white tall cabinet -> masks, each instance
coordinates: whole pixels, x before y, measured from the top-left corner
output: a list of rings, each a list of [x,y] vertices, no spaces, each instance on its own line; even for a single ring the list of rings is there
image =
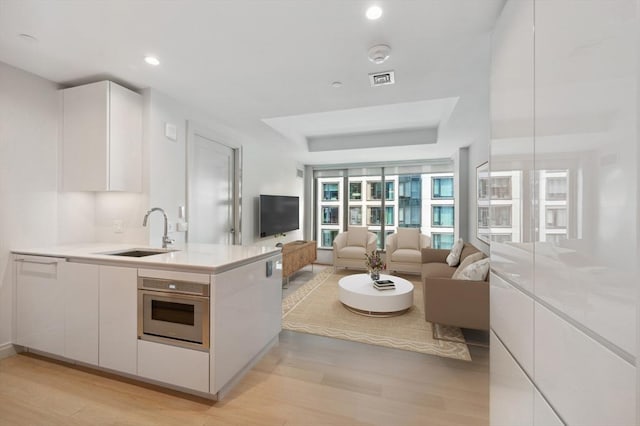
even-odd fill
[[[637,322],[639,276],[638,145],[638,2],[621,0],[508,0],[495,28],[492,45],[490,170],[494,176],[510,173],[522,196],[518,206],[522,214],[513,216],[520,228],[511,241],[495,240],[491,242],[491,425],[638,425]],[[491,205],[500,205],[498,189],[492,193]]]
[[[63,107],[62,150],[62,182],[64,191],[124,191],[137,192],[141,191],[142,177],[141,161],[142,157],[142,96],[109,80],[61,90]]]

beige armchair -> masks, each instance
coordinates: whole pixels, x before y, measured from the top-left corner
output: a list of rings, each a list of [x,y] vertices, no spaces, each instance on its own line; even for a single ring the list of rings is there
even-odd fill
[[[363,269],[367,269],[365,262],[365,253],[370,253],[376,249],[376,235],[368,230],[366,227],[350,227],[349,230],[341,233],[336,236],[333,243],[333,260],[334,270],[340,267]]]
[[[421,249],[430,247],[431,243],[431,239],[428,235],[421,234],[418,228],[398,228],[396,233],[391,234],[387,237],[385,246],[387,271],[391,272],[395,271],[420,274],[422,269],[422,258]]]

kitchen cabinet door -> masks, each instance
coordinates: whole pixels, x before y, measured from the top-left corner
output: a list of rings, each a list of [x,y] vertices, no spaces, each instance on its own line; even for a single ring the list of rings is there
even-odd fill
[[[64,294],[61,283],[58,278],[59,270],[65,259],[34,256],[17,255],[15,259],[16,284],[16,334],[15,343],[19,345],[56,355],[63,356],[65,347],[64,336]]]
[[[94,83],[62,90],[63,108],[63,163],[62,174],[64,191],[124,191],[137,192],[141,191],[142,101],[140,94],[108,81]]]
[[[99,303],[100,307],[99,334],[99,363],[101,367],[130,374],[137,374],[137,269],[133,268],[106,266],[100,266]]]
[[[64,291],[64,320],[65,328],[64,333],[65,357],[89,364],[98,365],[98,325],[99,309],[98,303],[99,291],[98,280],[99,265],[93,265],[67,262],[59,264],[59,280]]]
[[[265,260],[261,260],[212,276],[211,317],[211,393],[224,392],[224,387],[240,372],[256,358],[279,333],[281,328],[282,279],[281,268],[276,268],[276,262],[281,262],[281,255],[276,255]],[[272,262],[273,273],[270,277],[266,275],[266,262]]]

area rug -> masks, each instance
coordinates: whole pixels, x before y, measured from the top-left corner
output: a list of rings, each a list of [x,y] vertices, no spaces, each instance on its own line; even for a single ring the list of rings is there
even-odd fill
[[[471,361],[470,354],[461,331],[455,327],[436,327],[436,334],[448,340],[433,339],[432,324],[424,320],[422,284],[417,276],[402,276],[414,284],[414,304],[407,313],[393,317],[369,317],[356,314],[346,309],[338,300],[338,279],[355,272],[343,271],[333,272],[333,268],[327,268],[317,274],[294,293],[283,299],[282,310],[283,315],[282,328],[289,330],[331,337],[457,359]]]

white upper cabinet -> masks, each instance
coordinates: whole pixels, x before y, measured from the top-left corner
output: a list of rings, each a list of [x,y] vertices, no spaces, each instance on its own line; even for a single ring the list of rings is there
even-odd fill
[[[142,144],[142,96],[108,80],[62,90],[63,100],[63,149],[62,182],[64,191],[119,191],[140,192],[142,184],[141,156]]]

